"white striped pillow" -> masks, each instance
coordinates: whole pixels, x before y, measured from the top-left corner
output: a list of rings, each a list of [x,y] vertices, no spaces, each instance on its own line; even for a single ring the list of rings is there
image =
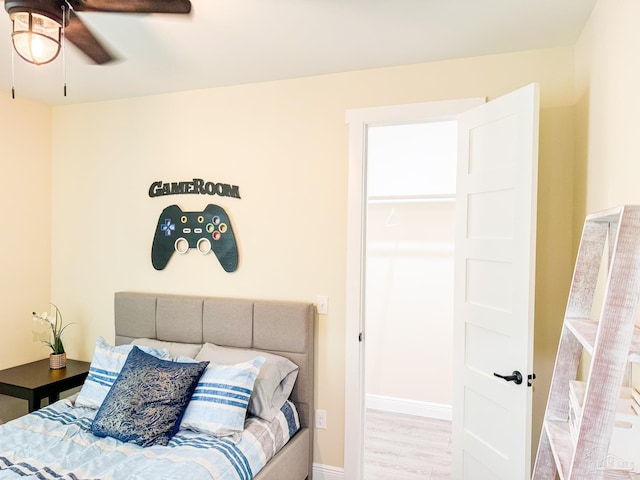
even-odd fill
[[[247,362],[243,362],[233,365],[209,365],[202,375],[186,409],[180,425],[180,429],[188,429],[218,437],[224,436],[235,442],[239,440],[242,432],[250,397],[253,390],[254,384],[265,358],[261,356]]]
[[[105,398],[119,374],[133,346],[129,344],[114,346],[107,343],[103,337],[97,336],[96,343],[88,375],[74,404],[79,407],[86,407],[97,409],[101,406]],[[166,349],[159,350],[145,346],[139,346],[141,350],[158,358],[166,360],[171,360],[170,352]]]

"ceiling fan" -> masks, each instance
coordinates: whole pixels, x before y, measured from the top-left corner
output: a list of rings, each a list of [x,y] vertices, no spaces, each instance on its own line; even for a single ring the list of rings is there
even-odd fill
[[[31,63],[38,64],[48,63],[56,57],[60,49],[60,32],[62,28],[66,39],[77,47],[96,64],[104,64],[115,60],[112,56],[75,13],[78,12],[146,13],[188,14],[191,10],[191,0],[4,0],[5,7],[13,23],[12,39],[15,50],[23,58]],[[41,58],[36,57],[36,52],[40,48],[49,49]],[[43,42],[41,48],[38,42]]]

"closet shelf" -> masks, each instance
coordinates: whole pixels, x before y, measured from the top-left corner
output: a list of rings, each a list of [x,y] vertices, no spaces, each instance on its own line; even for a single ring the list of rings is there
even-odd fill
[[[425,203],[448,202],[455,202],[456,198],[455,192],[452,194],[433,194],[411,195],[372,195],[368,196],[367,201],[370,204],[388,204],[411,203]]]

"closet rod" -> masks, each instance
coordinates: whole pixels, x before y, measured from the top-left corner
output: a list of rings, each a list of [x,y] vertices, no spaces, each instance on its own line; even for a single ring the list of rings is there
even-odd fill
[[[373,195],[368,197],[368,204],[386,204],[409,203],[420,203],[443,202],[453,202],[456,198],[456,194],[424,194],[420,195]]]

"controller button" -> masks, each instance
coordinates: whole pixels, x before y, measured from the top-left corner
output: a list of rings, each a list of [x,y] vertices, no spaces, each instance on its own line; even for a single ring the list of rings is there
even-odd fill
[[[203,232],[202,228],[194,228],[194,230],[193,230],[195,234],[201,234]]]
[[[182,229],[183,233],[187,234],[191,233],[191,228],[184,228]]]
[[[214,225],[210,223],[206,225],[206,230],[208,233],[212,233],[213,232],[215,227],[214,226]]]
[[[212,247],[211,246],[211,242],[206,238],[200,238],[197,243],[197,247],[198,251],[202,254],[206,254],[210,252]]]
[[[203,223],[204,221],[204,216],[201,215],[197,217],[197,222],[199,223]]]
[[[219,231],[223,234],[228,230],[228,227],[226,223],[221,223],[218,227]]]
[[[218,231],[214,231],[212,235],[213,240],[217,241],[218,240],[221,238],[221,233]]]
[[[187,223],[188,220],[186,215],[183,215],[181,218],[181,223]]]
[[[218,225],[221,221],[221,217],[217,216],[215,216],[212,218],[212,222],[214,225]]]
[[[187,240],[183,238],[177,238],[174,244],[175,251],[181,254],[183,254],[187,252],[189,248],[189,245]]]
[[[160,229],[163,233],[164,231],[165,236],[171,236],[172,232],[175,231],[175,224],[171,223],[171,219],[165,219],[164,223],[160,225]]]

